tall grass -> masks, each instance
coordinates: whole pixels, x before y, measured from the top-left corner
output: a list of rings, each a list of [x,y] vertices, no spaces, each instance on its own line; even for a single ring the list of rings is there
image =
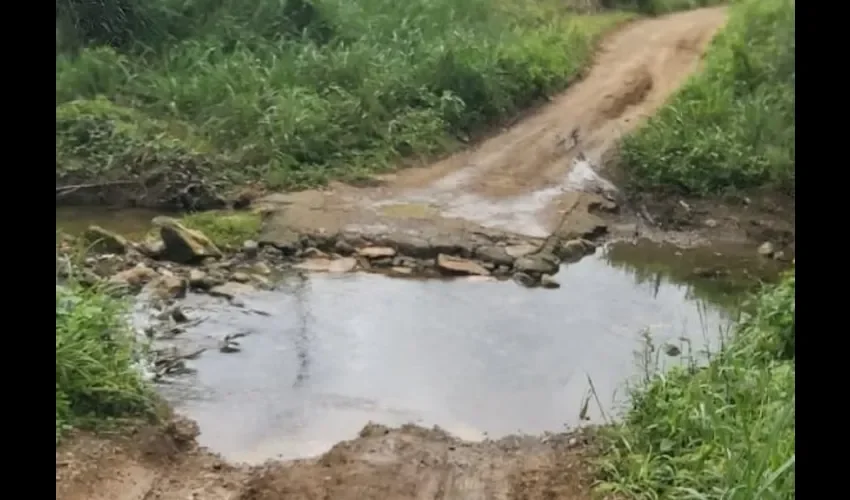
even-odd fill
[[[125,319],[125,303],[97,287],[84,288],[72,282],[56,287],[56,436],[57,444],[64,433],[72,427],[94,427],[116,419],[151,415],[154,408],[151,394],[134,365],[137,354],[133,337]]]
[[[629,15],[620,13],[576,15],[557,0],[492,1],[416,0],[401,2],[382,0],[264,0],[249,2],[194,0],[123,0],[88,17],[108,19],[100,32],[92,22],[80,23],[79,0],[65,0],[57,7],[56,103],[57,107],[57,175],[64,179],[97,175],[99,180],[127,177],[164,162],[201,164],[207,175],[221,174],[230,181],[261,178],[273,186],[296,187],[317,184],[331,177],[358,178],[393,165],[402,157],[435,155],[449,150],[470,135],[567,86],[588,63],[598,36]]]
[[[795,381],[794,336],[795,276],[793,270],[780,284],[767,288],[757,295],[729,341],[703,368],[694,364],[649,377],[647,382],[633,393],[632,406],[623,423],[604,431],[605,452],[601,463],[603,478],[599,490],[610,493],[614,492],[629,498],[650,499],[709,499],[738,500],[795,498]]]
[[[762,187],[768,187],[793,195],[795,174],[795,0],[735,0],[731,8],[729,23],[715,40],[705,60],[703,70],[688,82],[659,113],[634,134],[626,138],[622,146],[622,165],[636,188],[674,191],[685,194],[704,195]]]

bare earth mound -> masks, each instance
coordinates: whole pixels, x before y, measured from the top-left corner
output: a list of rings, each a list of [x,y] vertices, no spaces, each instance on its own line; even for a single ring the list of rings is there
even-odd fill
[[[456,439],[441,431],[412,426],[390,429],[377,425],[367,425],[357,439],[339,444],[320,458],[249,467],[226,464],[215,456],[195,447],[192,425],[179,421],[164,428],[142,428],[129,437],[108,439],[81,434],[57,451],[57,500],[180,500],[193,499],[214,500],[411,499],[574,499],[587,498],[591,477],[586,458],[587,446],[582,435],[537,438],[506,438],[497,442],[469,443]]]
[[[596,64],[587,77],[540,111],[475,148],[426,168],[404,171],[377,188],[363,189],[341,186],[330,191],[271,196],[266,202],[274,209],[266,232],[447,232],[467,232],[487,228],[536,236],[562,232],[586,233],[603,223],[592,210],[610,203],[603,194],[588,187],[586,172],[575,171],[578,152],[599,166],[621,136],[658,108],[697,66],[705,47],[726,19],[724,8],[711,8],[635,22],[613,34],[602,47]],[[341,443],[318,459],[278,463],[253,468],[230,465],[196,447],[192,427],[180,422],[163,431],[147,429],[126,437],[110,439],[79,435],[57,451],[57,500],[222,499],[459,499],[589,499],[589,472],[582,437],[558,436],[547,439],[521,438],[482,443],[461,442],[439,431],[410,426],[393,430],[369,424],[357,439]]]

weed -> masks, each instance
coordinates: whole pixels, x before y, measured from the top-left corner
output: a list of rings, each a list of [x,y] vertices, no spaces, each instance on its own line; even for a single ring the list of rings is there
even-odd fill
[[[731,6],[729,23],[713,42],[700,73],[691,79],[660,112],[634,134],[626,138],[622,145],[622,165],[636,188],[674,191],[685,194],[706,195],[767,186],[793,195],[795,175],[795,0],[738,0]]]
[[[125,303],[114,297],[102,287],[83,287],[70,280],[56,287],[56,435],[57,445],[63,433],[72,427],[95,427],[117,419],[150,416],[154,414],[154,399],[135,365],[139,353],[132,333],[127,326]]]
[[[767,288],[757,295],[750,308],[751,313],[743,317],[731,339],[702,366],[693,361],[687,366],[674,368],[665,374],[648,372],[646,380],[632,393],[632,404],[623,422],[602,432],[606,450],[600,462],[603,480],[599,486],[599,491],[644,499],[791,499],[795,497],[795,367],[793,359],[787,359],[789,341],[793,345],[793,328],[795,277],[793,271],[781,283]]]
[[[489,1],[416,0],[411,2],[318,0],[264,0],[254,3],[156,0],[144,3],[128,0],[101,9],[122,7],[121,17],[105,12],[90,13],[90,19],[109,18],[103,33],[92,33],[96,23],[79,24],[78,0],[63,0],[65,31],[72,31],[81,49],[59,51],[56,63],[57,143],[57,181],[150,178],[150,170],[181,171],[187,168],[226,184],[259,179],[276,188],[310,187],[332,178],[357,179],[396,165],[401,157],[426,157],[446,152],[471,133],[509,117],[531,103],[566,87],[590,61],[597,37],[631,15],[618,13],[576,15],[555,0]],[[173,176],[167,183],[185,185],[187,181]],[[86,2],[88,10],[98,2]]]
[[[217,245],[224,247],[237,247],[247,240],[254,239],[259,235],[261,224],[261,216],[251,212],[224,212],[210,211],[196,213],[183,217],[182,221],[187,227],[201,231]]]

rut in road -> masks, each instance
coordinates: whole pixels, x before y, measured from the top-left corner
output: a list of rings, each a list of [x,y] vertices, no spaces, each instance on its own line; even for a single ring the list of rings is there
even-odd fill
[[[322,457],[251,468],[225,464],[208,452],[183,449],[187,440],[160,439],[157,446],[142,449],[144,438],[138,435],[121,443],[80,440],[57,452],[57,500],[183,500],[190,498],[210,500],[311,499],[469,500],[474,499],[590,499],[586,460],[574,443],[555,438],[545,443],[537,439],[479,443],[461,442],[443,433],[410,426],[394,430],[369,425],[357,439],[341,443]],[[551,228],[558,206],[568,194],[549,195],[551,188],[562,188],[570,172],[575,152],[564,148],[573,129],[579,129],[580,150],[595,160],[615,146],[617,140],[663,103],[697,65],[708,42],[725,21],[724,8],[710,8],[631,23],[607,39],[589,76],[537,113],[477,147],[426,168],[403,172],[385,188],[337,193],[299,213],[297,203],[285,211],[296,216],[286,223],[356,224],[364,215],[340,209],[330,217],[335,201],[340,208],[347,204],[336,197],[375,200],[412,199],[421,195],[437,206],[436,225],[448,213],[474,219],[497,219],[500,212],[518,211]]]

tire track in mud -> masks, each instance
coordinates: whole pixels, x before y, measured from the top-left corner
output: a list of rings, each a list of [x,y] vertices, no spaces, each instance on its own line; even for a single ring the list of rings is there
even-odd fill
[[[580,151],[596,164],[615,147],[617,140],[658,108],[698,65],[702,52],[725,20],[725,8],[709,8],[633,22],[606,39],[592,69],[584,79],[536,113],[476,147],[424,168],[405,171],[393,176],[384,186],[368,189],[339,186],[330,191],[272,197],[265,201],[274,211],[268,225],[292,231],[368,231],[370,227],[420,232],[430,230],[464,232],[488,227],[520,233],[556,231],[595,223],[589,207],[605,200],[566,183]],[[544,438],[508,438],[495,442],[471,443],[456,439],[441,431],[410,426],[394,429],[368,424],[358,438],[338,444],[316,459],[269,463],[258,467],[231,465],[194,445],[195,432],[175,426],[113,439],[79,436],[57,450],[57,500],[170,500],[385,499],[389,500],[588,499],[591,476],[583,435],[561,435]],[[568,149],[572,130],[578,129],[578,146]]]

